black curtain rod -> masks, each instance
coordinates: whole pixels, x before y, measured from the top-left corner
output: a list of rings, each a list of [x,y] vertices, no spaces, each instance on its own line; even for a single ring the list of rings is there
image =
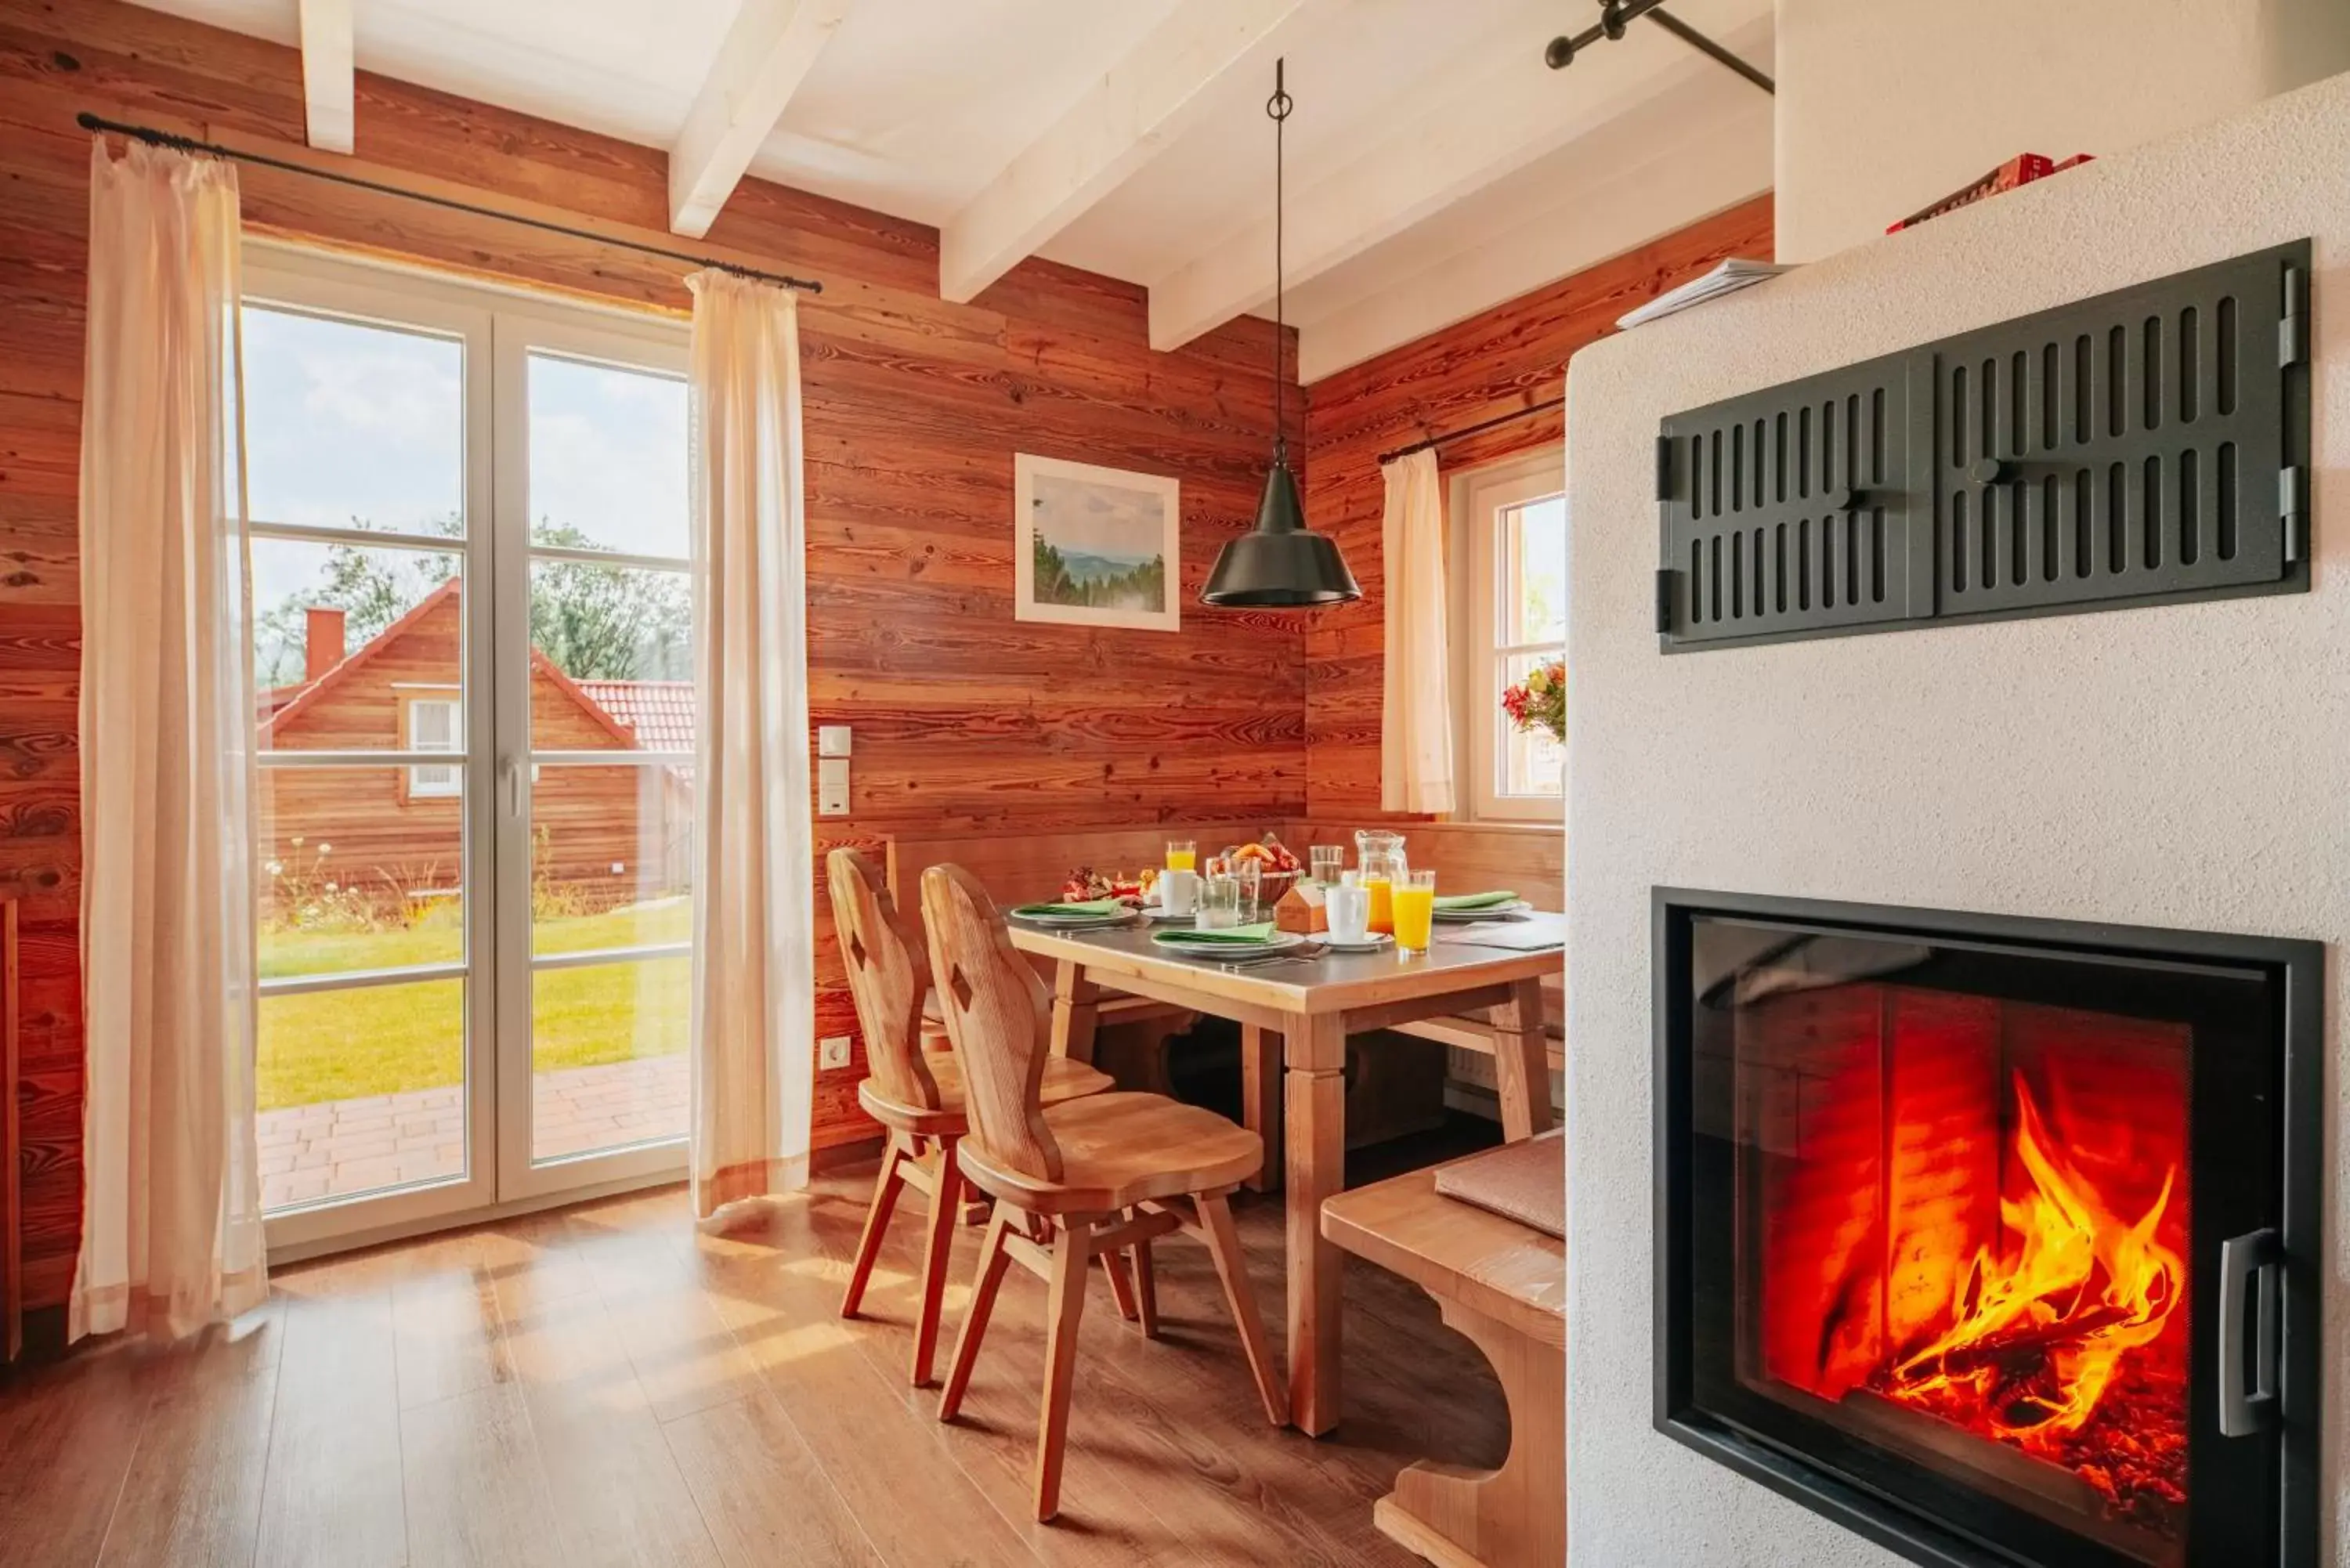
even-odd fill
[[[1565,395],[1557,397],[1381,453],[1378,461],[1383,465],[1391,461],[1510,423],[1521,419],[1562,408],[1565,400]]]
[[[154,128],[114,121],[87,111],[78,114],[78,122],[86,131],[115,133],[152,145],[212,155],[322,180],[369,192],[413,201],[471,215],[515,223],[563,236],[628,250],[814,294],[823,292],[822,282],[764,271],[730,261],[678,251],[479,205],[198,140]]]

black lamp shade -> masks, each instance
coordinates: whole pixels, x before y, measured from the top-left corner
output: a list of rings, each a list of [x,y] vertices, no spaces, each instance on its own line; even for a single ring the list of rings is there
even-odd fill
[[[1358,599],[1362,592],[1334,542],[1305,528],[1295,476],[1282,455],[1277,455],[1268,473],[1254,530],[1223,546],[1201,596],[1205,604],[1232,607],[1293,607],[1335,604]]]

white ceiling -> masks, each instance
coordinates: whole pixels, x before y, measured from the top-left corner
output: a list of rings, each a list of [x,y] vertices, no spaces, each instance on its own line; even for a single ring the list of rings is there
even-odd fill
[[[1302,375],[1310,381],[1769,188],[1772,99],[1649,23],[1552,73],[1540,57],[1551,36],[1596,22],[1598,6],[1573,0],[323,0],[327,12],[347,11],[359,67],[647,145],[673,148],[708,83],[721,121],[751,97],[712,67],[797,21],[812,33],[770,96],[789,95],[772,129],[742,143],[757,175],[949,230],[988,231],[1001,263],[1028,251],[1149,286],[1154,342],[1170,348],[1243,311],[1270,316],[1273,292],[1271,58],[1284,53],[1295,109],[1287,127],[1288,318],[1300,326]],[[1673,0],[1672,13],[1770,69],[1772,0]],[[154,8],[296,44],[302,0],[144,0]],[[835,31],[807,18],[839,11]]]

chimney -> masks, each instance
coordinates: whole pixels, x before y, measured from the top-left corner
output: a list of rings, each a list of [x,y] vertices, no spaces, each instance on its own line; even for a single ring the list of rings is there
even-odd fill
[[[305,681],[316,680],[345,658],[346,612],[341,608],[310,607],[306,611]]]

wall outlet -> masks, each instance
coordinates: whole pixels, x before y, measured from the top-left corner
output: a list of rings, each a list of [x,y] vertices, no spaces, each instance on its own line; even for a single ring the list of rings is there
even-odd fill
[[[849,815],[849,763],[847,759],[826,757],[818,760],[817,796],[818,815],[828,816]]]
[[[852,1038],[844,1034],[822,1038],[820,1042],[820,1066],[826,1070],[847,1068],[850,1064]]]

